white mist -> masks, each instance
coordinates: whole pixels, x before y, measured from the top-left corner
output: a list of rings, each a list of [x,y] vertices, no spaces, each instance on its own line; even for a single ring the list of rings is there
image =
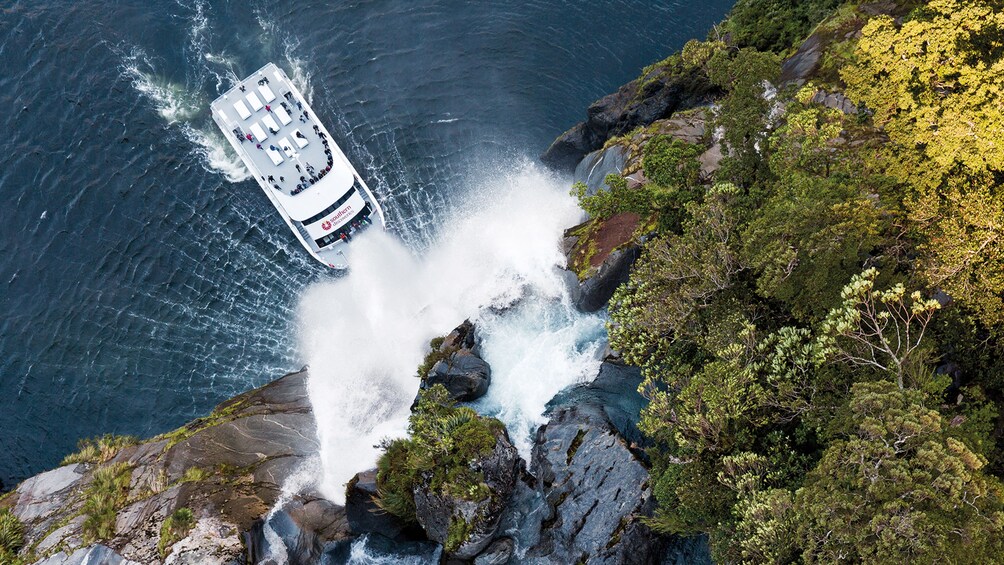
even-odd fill
[[[391,235],[372,231],[350,243],[352,272],[346,277],[310,286],[299,304],[301,350],[310,368],[309,391],[317,423],[323,474],[317,487],[325,496],[338,503],[344,502],[344,484],[357,472],[374,466],[380,439],[405,434],[409,407],[419,386],[415,371],[425,353],[429,339],[449,331],[466,318],[476,318],[483,329],[485,354],[494,371],[489,394],[478,406],[501,417],[524,450],[546,402],[562,387],[595,374],[597,353],[603,342],[602,319],[577,313],[568,304],[564,279],[557,267],[565,260],[559,248],[563,230],[578,221],[582,213],[568,193],[567,184],[526,163],[515,171],[495,174],[495,180],[473,187],[473,195],[442,226],[431,249],[419,260]],[[515,305],[511,310],[491,311]]]

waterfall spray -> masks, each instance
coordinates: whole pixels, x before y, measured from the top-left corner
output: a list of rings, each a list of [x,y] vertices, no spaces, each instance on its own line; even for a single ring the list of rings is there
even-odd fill
[[[565,313],[549,322],[531,314],[508,328],[529,336],[495,346],[489,333],[485,346],[504,369],[501,376],[505,384],[486,407],[504,417],[515,433],[524,433],[543,408],[543,399],[589,372],[581,364],[595,365],[596,345],[584,346],[582,342],[601,338],[602,319],[573,312],[568,304],[565,280],[557,267],[565,260],[559,248],[563,229],[579,220],[581,213],[563,182],[527,163],[517,169],[476,186],[475,194],[441,225],[432,248],[418,260],[394,236],[373,232],[352,242],[351,275],[334,281],[315,284],[303,295],[299,307],[301,349],[310,368],[309,390],[317,424],[323,473],[318,489],[336,503],[344,501],[344,484],[357,472],[373,466],[381,439],[404,434],[410,405],[420,384],[414,373],[432,337],[444,334],[466,318],[479,316],[497,330],[503,325],[486,320],[507,318],[511,313],[499,311],[520,302],[550,305]],[[566,366],[541,359],[552,375],[514,373],[502,358],[528,354],[572,357]],[[519,379],[528,379],[537,390],[528,404],[505,402],[498,394],[520,395]],[[516,351],[543,331],[553,343],[547,347]],[[521,407],[539,413],[525,414]]]

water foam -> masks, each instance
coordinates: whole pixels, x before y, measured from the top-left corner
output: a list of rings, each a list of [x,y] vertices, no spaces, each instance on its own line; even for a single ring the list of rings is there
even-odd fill
[[[306,291],[299,305],[301,349],[310,368],[309,390],[318,429],[323,476],[318,488],[336,503],[344,500],[343,485],[357,472],[374,465],[380,440],[404,433],[410,404],[419,385],[414,373],[425,352],[429,339],[451,329],[467,317],[476,317],[486,330],[484,348],[496,368],[496,389],[483,406],[500,415],[514,433],[525,437],[547,399],[567,384],[583,378],[595,365],[603,321],[597,317],[578,314],[568,304],[565,280],[557,267],[564,259],[560,249],[562,230],[579,219],[581,212],[569,196],[565,184],[528,163],[512,171],[495,171],[483,177],[497,179],[474,185],[474,195],[441,225],[432,247],[420,261],[392,236],[375,232],[352,243],[352,273],[343,279],[315,284]],[[536,371],[526,370],[536,361]]]
[[[231,182],[240,182],[250,177],[250,173],[237,155],[217,131],[215,124],[206,122],[205,111],[209,103],[200,90],[188,88],[184,85],[170,81],[158,75],[152,63],[143,50],[137,48],[124,57],[122,68],[136,90],[153,104],[155,110],[168,124],[177,126],[188,141],[192,143],[192,149],[202,160],[208,170],[221,173]]]

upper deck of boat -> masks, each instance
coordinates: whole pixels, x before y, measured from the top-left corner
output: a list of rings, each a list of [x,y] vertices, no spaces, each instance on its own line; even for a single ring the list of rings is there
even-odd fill
[[[211,104],[212,114],[259,182],[273,191],[285,210],[293,219],[303,220],[326,208],[353,185],[353,171],[341,158],[341,153],[304,99],[281,69],[269,63],[230,89]]]

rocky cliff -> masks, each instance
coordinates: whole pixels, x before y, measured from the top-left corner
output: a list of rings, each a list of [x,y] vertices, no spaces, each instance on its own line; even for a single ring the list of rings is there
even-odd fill
[[[23,560],[51,565],[87,563],[243,563],[256,558],[251,532],[280,496],[283,480],[302,465],[309,465],[317,450],[314,421],[306,394],[305,371],[284,376],[269,385],[234,398],[219,406],[213,413],[171,433],[46,472],[24,481],[0,501],[0,507],[9,509],[24,525]],[[285,506],[290,518],[317,543],[350,536],[344,510],[314,493],[299,493]],[[171,529],[172,523],[187,515],[187,523]],[[116,480],[110,489],[106,483],[110,474]]]

